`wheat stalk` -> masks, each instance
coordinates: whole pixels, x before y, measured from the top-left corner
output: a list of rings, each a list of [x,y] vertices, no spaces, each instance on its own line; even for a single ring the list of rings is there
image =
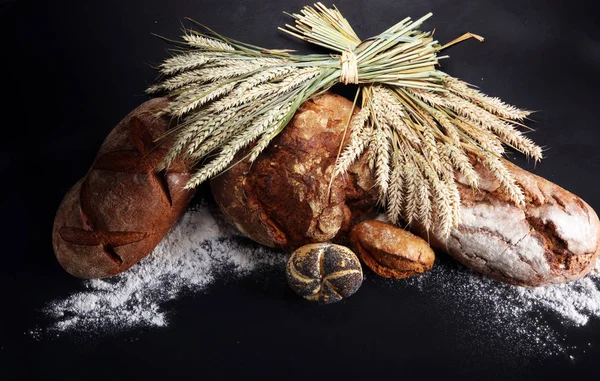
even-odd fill
[[[471,187],[476,188],[480,180],[471,160],[478,158],[499,181],[509,198],[518,205],[524,202],[523,193],[500,158],[507,145],[538,161],[542,158],[542,150],[518,129],[531,113],[484,94],[466,83],[437,69],[441,49],[467,38],[480,36],[467,34],[442,46],[433,37],[433,33],[418,30],[431,14],[413,21],[408,17],[376,36],[362,42],[339,10],[317,3],[291,15],[295,23],[279,29],[293,36],[331,50],[337,54],[292,55],[287,51],[265,49],[223,37],[208,29],[206,34],[187,29],[174,54],[157,67],[163,79],[148,89],[149,93],[167,93],[172,101],[162,112],[179,121],[168,134],[174,141],[160,168],[165,169],[180,157],[199,167],[186,186],[194,187],[226,170],[240,160],[255,160],[275,136],[283,130],[302,102],[340,82],[359,84],[362,109],[349,121],[346,145],[341,147],[332,176],[341,175],[364,154],[373,172],[381,203],[385,205],[389,219],[395,223],[415,221],[446,238],[460,220],[460,196],[455,176],[462,176]]]
[[[394,224],[398,224],[402,213],[402,205],[404,201],[404,191],[403,187],[404,185],[402,176],[403,170],[403,162],[398,157],[397,150],[392,160],[393,166],[390,178],[390,183],[388,191],[388,200],[386,212],[389,220]]]

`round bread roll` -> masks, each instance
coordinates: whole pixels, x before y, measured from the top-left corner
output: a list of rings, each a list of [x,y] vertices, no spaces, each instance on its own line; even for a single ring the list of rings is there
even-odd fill
[[[343,246],[326,243],[317,243],[303,246],[292,253],[286,267],[286,274],[289,286],[299,295],[310,301],[326,304],[337,302],[355,293],[362,284],[363,274],[359,260],[351,250]]]
[[[376,191],[365,155],[352,166],[344,176],[337,176],[330,187],[331,176],[353,103],[341,96],[329,92],[307,101],[301,106],[290,123],[270,144],[253,163],[243,161],[211,181],[211,187],[215,200],[226,217],[243,234],[261,244],[290,251],[308,243],[333,241],[342,243],[354,221],[376,205]],[[241,152],[234,162],[242,158],[245,152]]]

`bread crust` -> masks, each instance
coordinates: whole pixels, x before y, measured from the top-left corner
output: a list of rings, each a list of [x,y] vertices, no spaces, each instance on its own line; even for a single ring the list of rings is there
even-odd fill
[[[350,241],[352,249],[369,268],[379,275],[388,278],[404,278],[423,273],[431,269],[435,260],[435,254],[424,239],[393,225],[378,220],[367,220],[359,223],[350,231]]]
[[[157,173],[156,168],[167,152],[170,142],[162,139],[160,144],[154,142],[169,128],[168,118],[156,116],[156,111],[165,107],[168,102],[166,98],[157,98],[144,103],[127,115],[109,134],[100,148],[94,161],[87,174],[72,187],[65,196],[56,214],[53,229],[53,248],[59,262],[66,271],[77,277],[90,279],[110,277],[125,271],[151,252],[185,210],[195,191],[182,189],[190,176],[190,168],[180,161],[167,172]]]
[[[525,205],[519,206],[514,204],[490,171],[475,157],[470,158],[481,179],[479,189],[474,192],[467,184],[467,180],[456,174],[461,200],[461,223],[451,231],[450,237],[444,239],[434,232],[428,235],[432,245],[447,252],[457,260],[476,271],[503,282],[523,286],[540,286],[570,282],[582,278],[593,269],[600,254],[600,222],[596,213],[588,204],[576,195],[541,177],[535,175],[507,161],[503,161],[525,195]],[[417,226],[412,226],[425,238],[427,234]]]
[[[252,164],[242,161],[228,171],[210,181],[215,200],[226,217],[240,232],[257,242],[267,246],[291,251],[308,243],[332,241],[339,242],[346,238],[352,222],[375,206],[376,196],[372,177],[365,157],[358,160],[344,176],[337,176],[329,188],[330,178],[353,104],[345,98],[331,93],[326,93],[307,101],[301,106],[290,123],[270,144]],[[236,161],[243,157],[243,153],[236,157]],[[349,138],[347,133],[344,142]]]

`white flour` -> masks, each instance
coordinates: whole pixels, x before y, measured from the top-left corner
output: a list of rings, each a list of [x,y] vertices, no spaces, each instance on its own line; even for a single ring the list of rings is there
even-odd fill
[[[283,267],[288,256],[242,239],[240,234],[227,224],[218,210],[203,205],[187,212],[163,240],[153,253],[122,274],[107,280],[84,281],[86,289],[61,300],[54,301],[44,310],[56,323],[49,329],[31,331],[33,335],[40,336],[42,332],[78,331],[100,333],[123,330],[143,326],[167,326],[169,315],[163,308],[164,303],[186,292],[199,292],[223,274],[242,276],[256,269],[271,266]],[[564,285],[541,288],[514,287],[490,280],[468,270],[446,257],[437,261],[432,271],[414,278],[390,281],[372,276],[390,287],[404,288],[409,292],[421,292],[424,297],[436,299],[449,311],[444,317],[456,320],[456,324],[468,325],[464,332],[472,332],[473,340],[488,340],[481,345],[487,346],[495,340],[499,343],[513,342],[522,350],[539,352],[542,348],[545,354],[565,352],[564,342],[549,321],[558,319],[568,327],[585,325],[591,318],[600,318],[600,263],[596,268],[596,272],[580,281]]]
[[[545,307],[559,314],[565,319],[575,325],[585,325],[591,316],[600,317],[600,293],[596,276],[592,276],[571,284],[565,284],[552,287],[528,289],[522,288],[518,288],[519,295],[526,301]]]
[[[260,267],[278,265],[284,266],[287,256],[246,241],[223,221],[215,219],[216,213],[206,206],[200,206],[187,212],[155,249],[153,253],[125,272],[115,277],[104,280],[92,280],[84,282],[86,290],[74,294],[64,299],[53,302],[44,311],[57,320],[51,330],[56,331],[74,330],[95,332],[130,328],[138,326],[165,326],[168,322],[167,313],[161,308],[162,304],[179,296],[182,292],[189,291],[196,292],[202,290],[224,271],[232,270],[234,274],[243,275]]]
[[[564,331],[585,325],[591,318],[600,319],[600,275],[596,273],[591,274],[582,280],[563,285],[533,288],[517,287],[494,281],[477,274],[448,259],[438,262],[430,272],[407,280],[410,287],[415,287],[422,292],[423,296],[439,301],[440,308],[446,312],[443,318],[451,318],[456,324],[464,326],[465,340],[457,345],[488,348],[493,345],[505,347],[510,346],[517,352],[524,355],[534,354],[551,355],[566,353],[573,348],[568,346],[565,334],[556,329],[562,326]],[[556,325],[557,320],[563,324]]]

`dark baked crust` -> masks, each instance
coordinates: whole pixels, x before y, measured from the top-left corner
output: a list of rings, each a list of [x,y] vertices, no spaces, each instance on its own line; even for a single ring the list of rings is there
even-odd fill
[[[423,239],[395,226],[376,220],[366,220],[356,225],[350,232],[350,242],[352,248],[366,265],[378,275],[388,278],[404,278],[428,271],[432,268],[435,258],[434,252]]]
[[[298,247],[308,243],[334,240],[345,236],[353,221],[376,205],[372,179],[366,160],[362,159],[355,164],[344,177],[336,177],[328,194],[330,178],[351,109],[353,103],[338,95],[326,93],[304,102],[288,126],[251,165],[245,160],[210,182],[215,200],[229,221],[248,237],[266,246],[281,248],[291,251]]]
[[[147,102],[135,109],[116,126],[104,141],[88,173],[69,190],[58,209],[53,226],[53,247],[59,263],[72,275],[83,278],[102,278],[115,275],[129,268],[150,253],[185,210],[194,192],[182,189],[190,175],[189,170],[183,163],[179,163],[167,172],[156,173],[156,169],[168,149],[168,141],[158,144],[153,141],[159,137],[168,129],[168,119],[156,117],[155,112],[167,105],[166,98],[158,98]]]

